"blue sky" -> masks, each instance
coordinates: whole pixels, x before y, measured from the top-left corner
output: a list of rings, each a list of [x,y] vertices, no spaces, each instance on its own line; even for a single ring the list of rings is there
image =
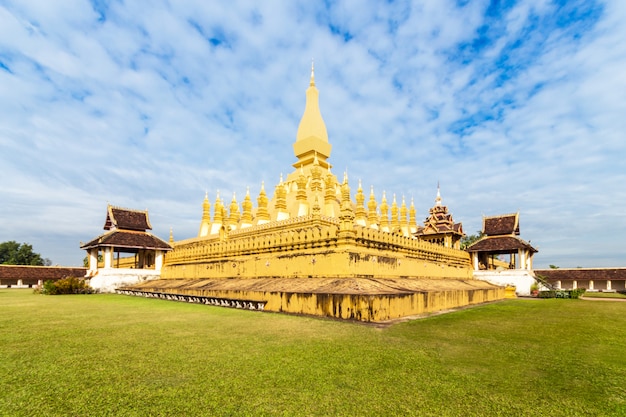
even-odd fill
[[[414,199],[420,222],[427,216],[440,182],[443,201],[469,234],[481,229],[482,216],[520,212],[522,237],[539,249],[534,267],[619,266],[626,265],[626,41],[626,2],[619,0],[444,1],[209,1],[0,0],[0,241],[27,242],[56,265],[80,265],[84,256],[78,244],[101,234],[107,204],[149,210],[154,233],[167,240],[171,226],[177,240],[197,235],[204,193],[243,196],[247,186],[256,197],[262,180],[273,188],[281,173],[289,173],[295,159],[292,148],[303,107],[313,57],[322,113],[333,149],[330,159],[336,173],[348,170],[353,191],[361,178],[364,187],[374,186],[378,200],[382,192]]]

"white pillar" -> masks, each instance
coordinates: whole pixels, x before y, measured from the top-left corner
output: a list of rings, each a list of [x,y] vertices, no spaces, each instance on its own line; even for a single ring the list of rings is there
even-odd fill
[[[556,283],[556,287],[559,289],[561,289],[561,280],[557,280]]]
[[[472,255],[473,266],[474,270],[479,270],[479,265],[478,254],[477,252],[473,252]]]
[[[589,280],[589,288],[587,289],[592,290],[594,289],[594,285],[593,280]]]
[[[97,256],[98,252],[98,248],[93,248],[88,251],[89,256],[89,270],[92,271],[96,271],[98,268],[98,261]]]
[[[573,280],[572,287],[572,289],[577,289],[577,280]]]
[[[105,247],[104,254],[104,268],[111,268],[112,266],[113,247]]]
[[[609,279],[607,279],[606,288],[608,290],[612,290],[611,280]]]
[[[521,248],[518,250],[519,262],[519,266],[516,267],[519,269],[528,269],[526,263],[525,249]]]
[[[156,250],[155,253],[155,271],[159,272],[162,268],[163,262],[163,256],[164,252],[159,250]]]

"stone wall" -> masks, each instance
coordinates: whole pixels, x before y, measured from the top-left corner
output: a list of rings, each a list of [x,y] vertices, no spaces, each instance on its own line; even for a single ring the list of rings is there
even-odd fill
[[[118,293],[130,295],[236,308],[318,316],[372,322],[387,321],[409,316],[425,314],[503,299],[505,289],[482,281],[474,280],[425,280],[403,279],[389,280],[352,279],[356,285],[350,289],[336,287],[338,280],[280,279],[252,279],[234,280],[158,280],[118,289]],[[385,288],[385,293],[367,288],[368,284],[375,284]],[[319,280],[318,288],[313,288]]]
[[[6,265],[0,265],[0,288],[27,288],[43,284],[46,280],[51,280],[55,281],[67,277],[74,277],[81,278],[85,276],[87,268],[78,267],[38,266]]]

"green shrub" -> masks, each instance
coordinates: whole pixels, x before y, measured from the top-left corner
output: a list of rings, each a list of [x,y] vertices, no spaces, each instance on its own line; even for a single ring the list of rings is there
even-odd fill
[[[539,298],[567,298],[578,299],[586,290],[583,288],[576,288],[578,289],[566,290],[552,290],[541,291],[537,294]]]
[[[86,284],[85,280],[74,277],[68,277],[55,281],[49,280],[44,283],[40,293],[48,295],[71,294],[90,294],[95,292],[90,286]]]

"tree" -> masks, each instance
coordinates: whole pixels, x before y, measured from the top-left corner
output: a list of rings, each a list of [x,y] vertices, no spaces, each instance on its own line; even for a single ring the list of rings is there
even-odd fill
[[[51,260],[42,258],[41,255],[33,251],[32,245],[24,243],[20,244],[15,241],[9,241],[0,243],[0,264],[11,265],[26,265],[47,266],[51,265]]]
[[[482,231],[477,231],[475,235],[468,235],[464,236],[461,240],[460,246],[461,250],[465,250],[466,249],[485,235]]]

